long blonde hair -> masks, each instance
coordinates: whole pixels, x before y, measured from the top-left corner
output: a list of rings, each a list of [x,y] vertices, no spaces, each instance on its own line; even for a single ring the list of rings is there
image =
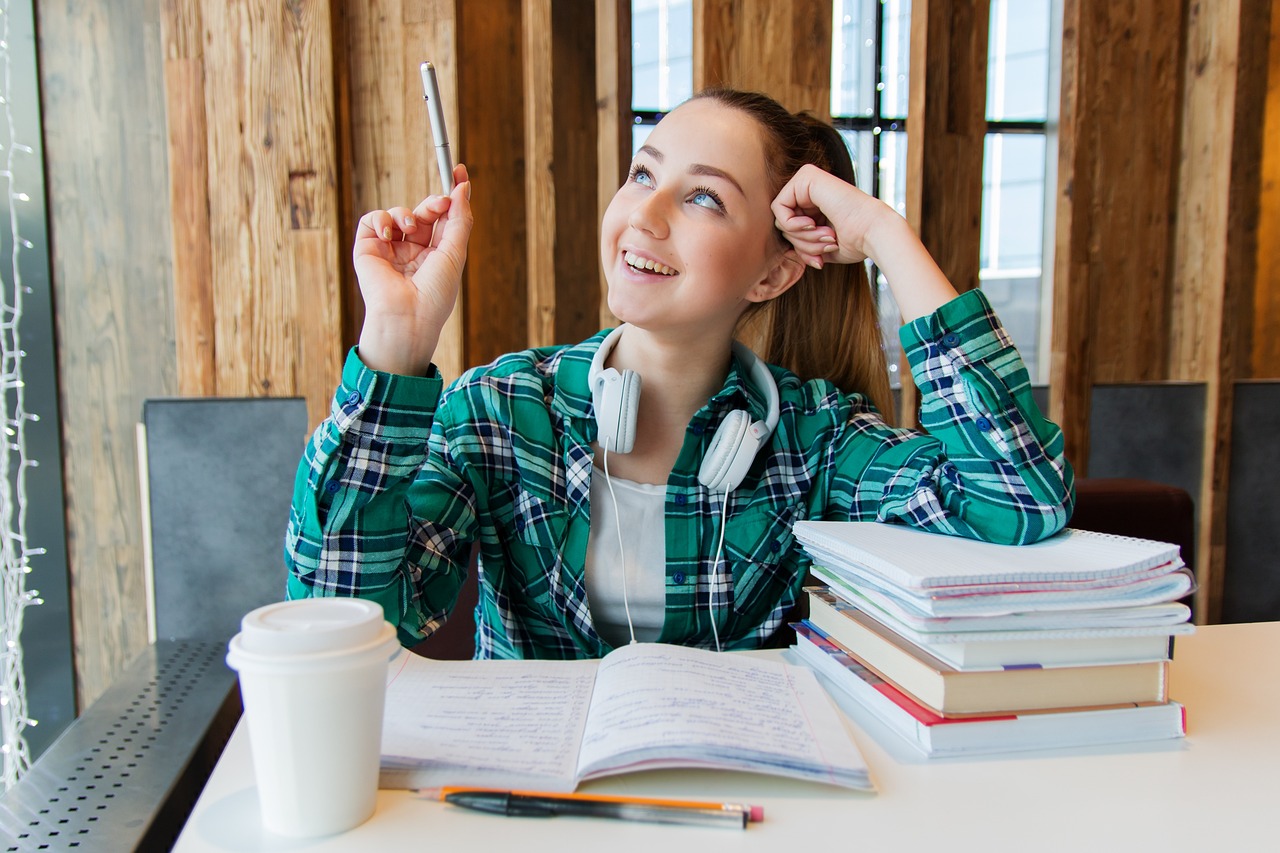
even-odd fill
[[[738,327],[765,360],[785,367],[804,379],[826,378],[846,393],[864,394],[890,422],[894,409],[877,309],[864,264],[828,264],[820,270],[808,266],[797,283],[777,298],[755,305],[744,314]],[[794,114],[766,94],[714,87],[693,96],[709,99],[752,116],[762,130],[768,175],[775,195],[804,163],[812,163],[853,184],[855,171],[844,139],[830,124],[807,113]],[[785,243],[779,231],[774,236]]]

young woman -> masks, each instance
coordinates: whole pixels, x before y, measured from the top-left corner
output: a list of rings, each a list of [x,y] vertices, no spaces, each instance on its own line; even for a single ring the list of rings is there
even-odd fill
[[[518,352],[468,372],[445,390],[430,360],[455,302],[472,222],[467,171],[459,165],[452,196],[365,215],[359,225],[353,255],[367,312],[358,347],[349,355],[329,419],[318,428],[300,465],[287,541],[290,596],[351,595],[377,600],[408,644],[432,632],[450,614],[476,542],[480,548],[477,657],[592,657],[634,639],[738,650],[766,644],[798,597],[808,561],[790,531],[800,519],[877,520],[1013,544],[1033,541],[1061,529],[1069,515],[1073,483],[1060,432],[1032,403],[1025,367],[980,291],[958,296],[901,217],[853,186],[848,150],[830,125],[789,112],[763,95],[714,89],[668,114],[651,133],[603,218],[601,249],[611,311],[625,323],[579,344]],[[885,274],[906,322],[900,335],[922,398],[922,432],[891,428],[880,414],[892,406],[880,334],[863,261],[871,258]],[[733,340],[742,323],[751,322],[766,342],[760,360]]]

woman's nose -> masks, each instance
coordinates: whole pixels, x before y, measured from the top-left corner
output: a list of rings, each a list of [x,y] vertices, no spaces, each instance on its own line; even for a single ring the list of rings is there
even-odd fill
[[[643,197],[632,210],[628,220],[631,227],[644,232],[658,239],[662,239],[668,236],[669,230],[669,201],[661,190],[654,190]]]

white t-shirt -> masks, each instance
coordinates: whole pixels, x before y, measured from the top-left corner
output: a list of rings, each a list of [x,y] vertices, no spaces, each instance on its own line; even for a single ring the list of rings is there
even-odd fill
[[[637,641],[652,642],[659,637],[665,620],[665,486],[639,483],[612,476],[612,496],[604,472],[593,466],[590,487],[590,529],[585,568],[586,591],[593,622],[599,635],[615,647],[630,642],[621,566],[625,563],[625,593]],[[618,527],[619,518],[622,526],[622,545],[620,549]],[[618,503],[615,515],[614,495]]]

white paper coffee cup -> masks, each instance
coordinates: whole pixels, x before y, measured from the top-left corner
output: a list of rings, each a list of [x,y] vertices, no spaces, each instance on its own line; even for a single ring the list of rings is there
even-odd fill
[[[242,619],[241,632],[230,640],[226,663],[237,671],[248,726],[263,823],[270,832],[293,837],[312,837],[342,832],[361,824],[373,814],[376,804],[387,664],[399,649],[394,628],[384,620],[382,608],[374,602],[342,598],[315,598],[271,604],[254,610]]]

